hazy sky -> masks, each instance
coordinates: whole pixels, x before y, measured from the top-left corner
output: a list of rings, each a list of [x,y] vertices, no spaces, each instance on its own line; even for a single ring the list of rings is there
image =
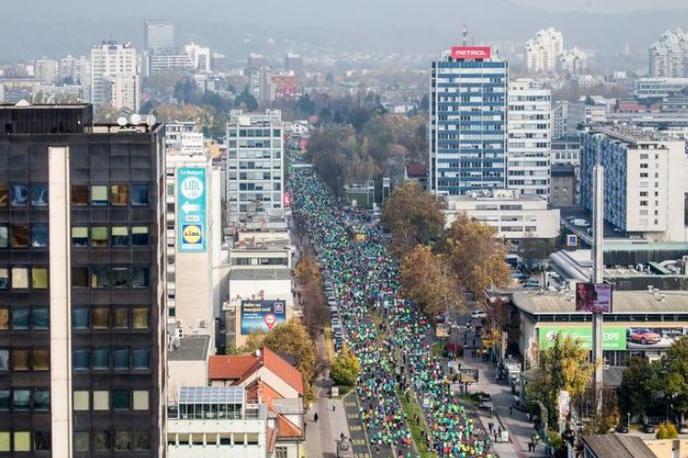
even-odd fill
[[[141,46],[144,19],[169,19],[176,25],[178,45],[193,40],[233,57],[245,56],[250,51],[271,53],[269,42],[274,43],[274,54],[279,55],[286,49],[297,52],[307,48],[314,52],[351,51],[380,51],[394,53],[436,53],[457,41],[462,25],[467,23],[475,41],[487,44],[506,40],[522,43],[542,28],[553,26],[564,32],[566,45],[613,52],[621,50],[627,45],[641,53],[666,29],[688,24],[688,0],[328,0],[114,0],[0,0],[0,63],[16,59],[86,53],[92,45],[109,38],[122,42],[131,41]]]

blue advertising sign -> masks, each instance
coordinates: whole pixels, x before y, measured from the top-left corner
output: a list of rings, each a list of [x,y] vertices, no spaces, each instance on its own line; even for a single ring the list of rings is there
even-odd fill
[[[275,325],[286,321],[286,302],[282,300],[241,300],[241,335],[247,335],[256,332],[268,332],[272,330]]]
[[[177,219],[178,241],[178,251],[184,253],[203,253],[207,250],[206,231],[206,169],[197,167],[184,167],[177,170]]]

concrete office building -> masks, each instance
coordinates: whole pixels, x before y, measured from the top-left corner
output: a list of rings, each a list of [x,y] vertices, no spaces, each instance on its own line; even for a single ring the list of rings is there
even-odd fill
[[[685,204],[688,191],[688,160],[685,141],[666,138],[659,132],[650,132],[634,127],[619,127],[610,125],[597,127],[582,135],[581,166],[581,204],[588,210],[592,210],[592,169],[598,159],[605,168],[605,220],[619,230],[631,236],[637,236],[651,240],[670,242],[680,242],[688,240],[685,221]]]
[[[577,177],[579,176],[580,170],[580,161],[581,141],[578,134],[571,135],[568,135],[552,142],[551,159],[551,165],[564,164],[573,166]]]
[[[583,102],[555,101],[552,108],[552,140],[554,141],[576,133],[580,124],[585,122],[585,106]]]
[[[637,99],[654,98],[666,98],[672,94],[681,92],[688,87],[688,78],[682,77],[673,78],[665,77],[655,77],[653,78],[642,78],[636,79],[633,83],[633,94]]]
[[[653,77],[684,78],[688,77],[688,34],[680,28],[666,31],[662,34],[657,42],[653,43],[649,49],[649,75]]]
[[[216,268],[220,263],[220,249],[222,241],[221,218],[221,171],[213,166],[212,159],[204,147],[204,135],[199,132],[178,132],[179,125],[171,124],[171,135],[180,137],[179,143],[165,142],[173,145],[166,152],[166,163],[167,247],[168,253],[167,262],[168,325],[177,329],[177,335],[211,335],[211,348],[214,349],[214,318],[220,315],[220,282],[221,270]]]
[[[577,202],[577,181],[575,168],[571,165],[567,164],[552,164],[551,171],[551,182],[550,205],[554,208],[562,208],[575,206]]]
[[[567,73],[573,75],[581,74],[587,70],[588,60],[588,56],[586,52],[576,47],[572,48],[572,49],[564,51],[559,57],[559,71],[562,73]]]
[[[150,20],[144,22],[144,40],[146,52],[147,51],[154,53],[168,53],[173,50],[175,45],[174,40],[174,26],[172,23],[165,21],[154,21]]]
[[[491,191],[471,192],[464,196],[448,196],[447,201],[447,208],[445,212],[447,228],[461,214],[465,214],[477,220],[494,228],[498,236],[507,239],[522,239],[526,238],[551,239],[559,236],[560,213],[558,209],[549,209],[546,200],[538,196],[520,196],[518,192],[513,190],[497,190]]]
[[[238,226],[251,222],[267,221],[270,216],[281,216],[283,209],[284,175],[284,149],[282,133],[282,119],[280,110],[267,110],[263,113],[245,113],[240,110],[232,110],[227,126],[227,158],[226,165],[227,171],[226,200],[228,219],[231,225]]]
[[[559,57],[564,51],[564,42],[562,33],[551,27],[547,29],[540,30],[533,39],[527,41],[525,45],[525,60],[527,71],[535,73],[554,73],[558,71],[559,61]]]
[[[195,70],[201,73],[210,73],[211,69],[211,57],[210,48],[191,43],[184,46],[184,52],[188,57],[192,64]]]
[[[460,195],[473,190],[504,188],[506,184],[506,154],[507,140],[506,133],[508,64],[493,57],[490,47],[466,47],[456,46],[440,60],[433,62],[430,89],[429,188],[431,192],[447,195]]]
[[[35,78],[40,80],[43,83],[47,85],[55,84],[57,81],[59,73],[59,65],[57,61],[50,59],[38,59],[34,61],[34,74]]]
[[[522,196],[537,195],[547,199],[549,194],[550,182],[551,117],[551,91],[547,89],[541,89],[534,80],[526,79],[517,79],[509,83],[508,102],[507,178],[507,188],[519,191]]]
[[[113,42],[104,42],[99,45],[94,46],[91,50],[90,77],[90,89],[91,103],[97,106],[108,104],[118,109],[126,109],[136,112],[140,105],[140,83],[137,68],[137,53],[131,44],[117,44]]]
[[[109,455],[117,452],[144,457],[163,456],[165,333],[165,255],[163,243],[163,147],[161,129],[156,125],[125,126],[94,125],[91,105],[5,106],[0,106],[0,412],[0,453],[9,456],[49,456],[60,458]]]

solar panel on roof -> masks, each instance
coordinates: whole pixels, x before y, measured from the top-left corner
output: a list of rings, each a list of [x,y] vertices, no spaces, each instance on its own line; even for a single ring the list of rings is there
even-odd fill
[[[243,404],[244,398],[244,389],[240,387],[180,387],[179,404]]]

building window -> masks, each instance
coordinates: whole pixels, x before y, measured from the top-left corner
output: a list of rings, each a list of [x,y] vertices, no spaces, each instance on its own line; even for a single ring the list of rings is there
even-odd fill
[[[110,190],[111,204],[114,206],[126,206],[128,203],[128,186],[124,184],[120,185],[111,185]]]
[[[31,186],[31,205],[34,207],[43,207],[48,205],[48,186],[44,183],[33,183]]]
[[[113,311],[113,329],[128,329],[128,310],[125,308],[115,308]]]
[[[92,359],[93,363],[93,370],[108,370],[110,367],[110,350],[107,348],[98,348],[93,350],[93,355]]]
[[[124,267],[116,267],[111,269],[110,276],[110,286],[113,288],[125,288],[129,286],[129,272],[128,268]]]
[[[87,206],[89,202],[89,190],[87,185],[71,185],[71,201],[72,205],[79,206]]]
[[[29,308],[12,308],[12,329],[17,330],[25,330],[29,328]]]
[[[132,245],[137,246],[147,246],[149,243],[148,226],[132,226]]]
[[[113,398],[113,408],[116,410],[128,410],[130,407],[130,392],[127,390],[113,390],[112,394]]]
[[[33,350],[33,357],[32,361],[33,365],[33,370],[38,371],[45,371],[49,370],[50,366],[49,362],[50,360],[50,351],[46,349],[42,349],[38,350]]]
[[[34,450],[39,451],[51,451],[51,436],[50,432],[44,431],[34,431]]]
[[[12,351],[11,355],[12,363],[12,371],[29,371],[29,350],[22,350],[16,349]]]
[[[9,309],[7,308],[0,308],[0,330],[5,330],[9,329]]]
[[[29,432],[16,431],[14,434],[14,452],[27,452],[31,451],[31,433]]]
[[[110,286],[109,279],[109,270],[105,267],[92,267],[90,277],[91,277],[90,284],[91,288],[107,288]]]
[[[275,447],[275,458],[288,458],[288,451],[286,447]]]
[[[150,368],[150,351],[143,349],[142,349],[132,351],[134,368],[136,370],[146,370]]]
[[[87,390],[77,390],[73,392],[73,407],[75,411],[88,411],[90,408],[90,392]]]
[[[145,390],[134,390],[133,393],[133,410],[149,410],[149,392]]]
[[[133,432],[134,444],[134,450],[149,450],[151,446],[150,441],[150,435],[148,431],[138,430]]]
[[[48,289],[48,269],[40,267],[32,267],[32,287],[35,289]]]
[[[137,206],[145,206],[149,204],[148,188],[148,184],[136,184],[131,186],[131,204]]]
[[[6,183],[0,183],[0,207],[7,207],[9,203],[9,189]]]
[[[94,434],[94,450],[99,451],[105,451],[110,450],[111,446],[111,440],[109,431],[95,431]]]
[[[26,411],[30,410],[30,390],[20,389],[15,389],[13,392],[13,411]]]
[[[88,278],[89,280],[89,273],[87,268],[80,267],[72,268],[72,287],[88,287],[89,283]]]
[[[0,390],[0,411],[3,412],[8,412],[10,409],[10,390],[6,389],[2,389],[4,390]]]
[[[31,246],[34,248],[43,248],[48,246],[48,228],[47,224],[35,224],[31,226]]]
[[[87,452],[90,450],[89,437],[89,431],[74,431],[74,447],[77,452]]]
[[[32,319],[32,328],[35,330],[44,330],[49,329],[49,318],[50,316],[48,308],[34,308],[31,315]]]
[[[108,193],[107,186],[103,185],[93,185],[91,188],[91,204],[94,206],[107,206],[108,202]]]
[[[149,269],[146,267],[132,267],[131,272],[131,286],[134,288],[145,288],[149,286]]]
[[[28,204],[29,196],[29,191],[27,185],[22,183],[15,183],[11,185],[11,206],[24,207]]]
[[[103,226],[96,226],[91,228],[91,247],[108,247],[108,228]]]
[[[85,371],[89,370],[90,366],[90,355],[88,349],[79,349],[73,351],[72,361],[73,363],[73,369],[76,371]]]
[[[6,225],[0,225],[0,248],[8,248],[9,244],[9,227]]]
[[[0,371],[7,371],[10,369],[9,364],[10,357],[8,356],[10,355],[9,350],[5,349],[0,349]]]
[[[117,349],[113,351],[113,363],[114,369],[119,370],[129,370],[129,350],[125,348],[126,349]]]
[[[8,289],[9,285],[10,285],[9,270],[6,268],[0,268],[0,289]]]
[[[128,227],[124,226],[116,226],[111,228],[111,245],[114,247],[124,247],[128,246],[129,242],[129,232]]]
[[[93,411],[104,411],[109,410],[109,391],[93,391]]]
[[[50,390],[42,389],[38,389],[34,391],[33,401],[33,405],[35,410],[44,411],[48,411],[50,408]]]
[[[144,307],[137,307],[132,310],[132,320],[134,329],[148,329],[149,325],[149,321],[148,308]]]
[[[27,248],[29,245],[29,226],[25,224],[15,224],[11,226],[11,248]]]
[[[109,328],[109,314],[110,310],[106,307],[96,307],[91,310],[91,322],[93,330],[101,330]]]
[[[73,329],[77,329],[81,330],[85,329],[89,329],[89,310],[86,308],[82,308],[78,309],[72,309],[72,325]]]
[[[88,227],[72,227],[72,245],[76,247],[88,247]]]
[[[29,287],[28,269],[21,267],[13,267],[12,270],[12,289],[25,289]]]
[[[115,438],[114,447],[115,451],[126,451],[131,449],[131,439],[129,431],[115,431]]]

